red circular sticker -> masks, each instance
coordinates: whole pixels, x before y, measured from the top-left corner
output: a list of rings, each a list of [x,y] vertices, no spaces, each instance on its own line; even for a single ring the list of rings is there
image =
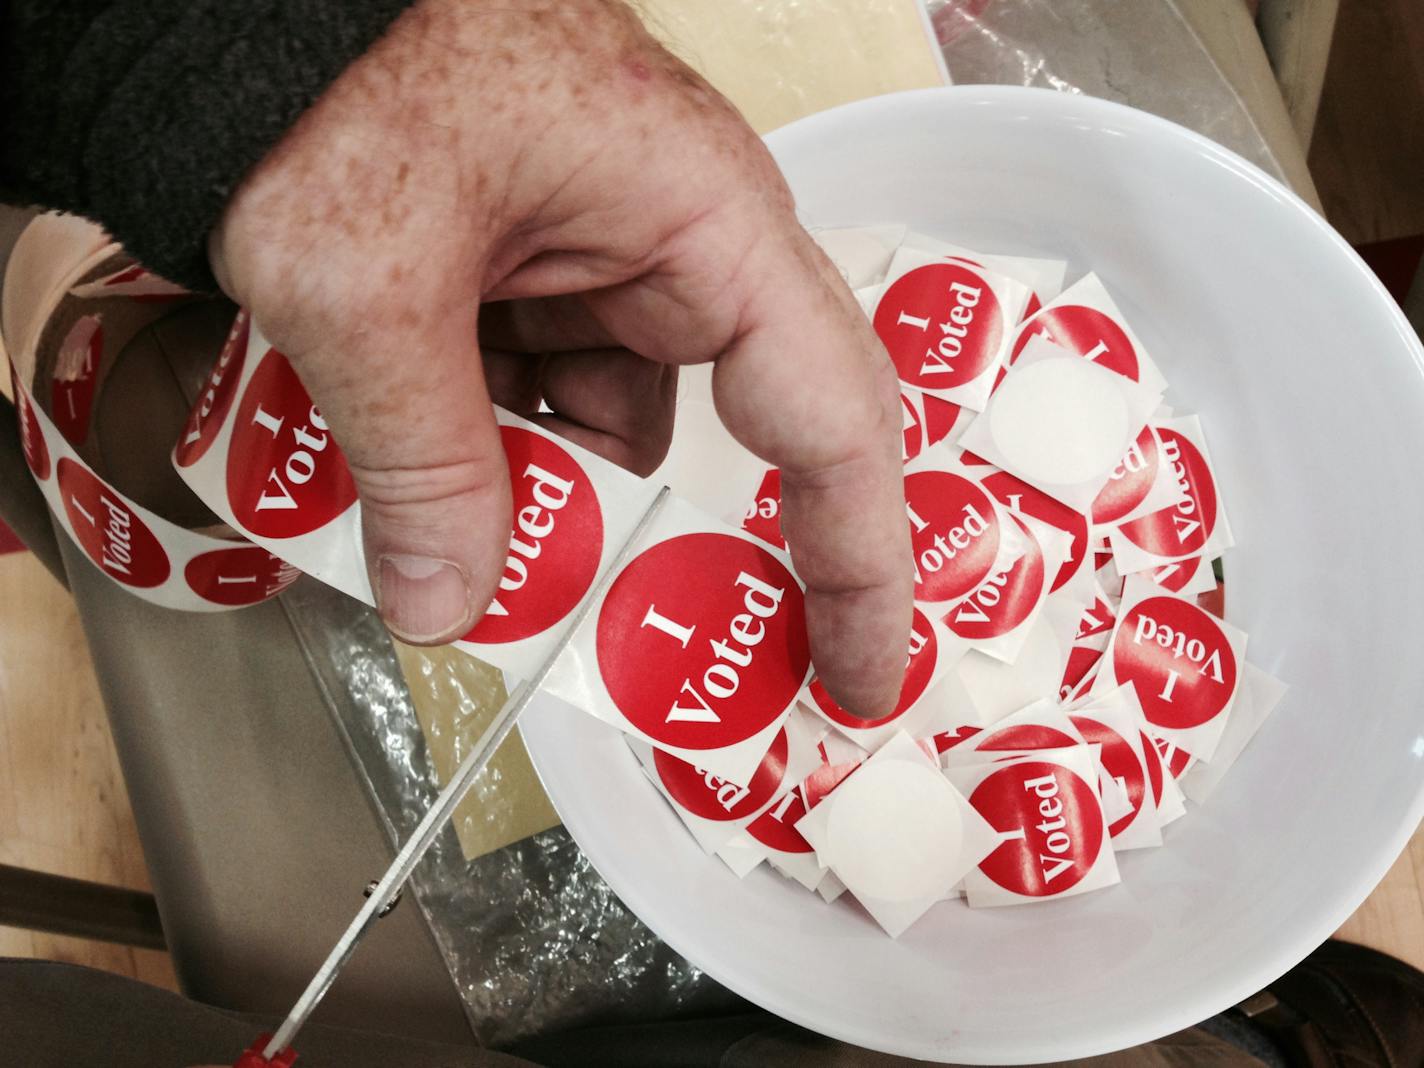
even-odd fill
[[[259,546],[242,545],[202,553],[192,558],[184,568],[184,576],[190,588],[198,595],[217,604],[234,607],[255,604],[274,596],[292,583],[301,574],[298,570]]]
[[[167,579],[171,569],[167,553],[156,537],[121,497],[86,468],[65,457],[60,457],[57,467],[58,485],[65,509],[79,544],[95,564],[118,582],[138,588],[158,587]]]
[[[817,679],[812,682],[809,689],[816,706],[825,716],[841,726],[853,729],[867,729],[882,726],[904,714],[925,693],[933,677],[938,658],[938,644],[931,622],[916,607],[913,611],[907,667],[899,700],[892,712],[878,719],[867,720],[851,715],[835,702]]]
[[[49,453],[35,410],[27,395],[21,387],[12,369],[12,389],[18,415],[18,422],[22,448],[27,464],[37,479],[44,480],[48,478],[51,470]]]
[[[997,471],[984,477],[982,483],[999,501],[1016,511],[1022,512],[1062,530],[1070,536],[1071,542],[1068,559],[1059,568],[1049,592],[1056,592],[1075,574],[1087,551],[1089,527],[1086,517],[1007,472]]]
[[[991,498],[980,485],[962,476],[942,471],[925,471],[908,475],[904,481],[915,566],[915,600],[934,602],[955,601],[969,594],[988,576],[998,553],[1001,535],[997,511]]]
[[[805,814],[806,808],[798,790],[791,790],[775,805],[748,825],[747,830],[750,835],[765,846],[783,853],[801,854],[813,852],[812,847],[794,826]]]
[[[1103,847],[1105,831],[1100,802],[1092,786],[1065,766],[1041,761],[1024,761],[991,773],[972,793],[969,803],[1000,833],[1012,835],[980,864],[980,870],[999,887],[1024,896],[1049,897],[1072,889],[1091,871]]]
[[[1140,740],[1155,807],[1160,807],[1162,802],[1164,783],[1164,772],[1160,756],[1152,739],[1144,732],[1139,732]]]
[[[924,415],[924,446],[928,447],[938,443],[948,437],[966,410],[956,403],[928,394],[920,394]]]
[[[712,821],[730,821],[745,818],[760,809],[773,799],[781,788],[785,777],[789,746],[785,729],[779,731],[768,752],[746,786],[739,786],[658,749],[654,749],[654,764],[661,782],[676,803],[691,814]]]
[[[1010,362],[1016,361],[1032,336],[1037,335],[1093,361],[1134,381],[1139,380],[1139,361],[1134,347],[1124,331],[1111,317],[1095,309],[1079,305],[1065,305],[1045,310],[1024,325],[1015,341]]]
[[[1087,646],[1075,645],[1071,649],[1060,686],[1060,701],[1067,701],[1078,690],[1091,671],[1095,669],[1102,657],[1102,651]]]
[[[56,356],[55,373],[52,383],[50,412],[55,426],[66,440],[77,446],[83,443],[88,435],[99,366],[104,350],[104,335],[99,315],[86,315],[75,321],[60,345]],[[61,368],[65,369],[63,377],[59,375]]]
[[[285,356],[269,349],[253,375],[237,410],[227,463],[227,488],[229,503],[239,524],[259,536],[285,538],[306,534],[329,523],[356,502],[356,489],[346,462],[325,423]]]
[[[1088,744],[1101,744],[1100,762],[1110,776],[1124,787],[1131,810],[1109,826],[1109,836],[1116,836],[1128,828],[1136,817],[1146,797],[1147,781],[1142,762],[1128,741],[1106,725],[1087,716],[1071,715],[1070,718]]]
[[[751,534],[779,548],[786,548],[781,528],[781,479],[779,469],[774,468],[767,471],[752,503],[744,517],[742,528]]]
[[[1172,592],[1180,592],[1194,579],[1201,567],[1208,566],[1202,556],[1173,564],[1167,565],[1155,571],[1152,576],[1154,582],[1162,588]]]
[[[837,765],[830,764],[825,756],[824,745],[818,747],[823,758],[823,763],[803,780],[799,789],[803,800],[809,808],[813,808],[861,766],[861,761],[852,761]]]
[[[1110,473],[1109,480],[1094,500],[1091,510],[1093,523],[1097,525],[1115,524],[1141,505],[1150,492],[1157,476],[1159,453],[1156,436],[1149,425],[1143,429],[1122,460]]]
[[[1217,494],[1213,477],[1204,457],[1190,440],[1172,429],[1159,427],[1162,460],[1168,463],[1184,496],[1177,504],[1126,523],[1119,528],[1121,533],[1140,548],[1159,557],[1176,558],[1199,553],[1211,537],[1218,514]]]
[[[647,736],[666,745],[697,750],[724,748],[756,735],[780,717],[805,682],[810,663],[802,589],[786,566],[758,543],[727,534],[699,533],[676,536],[650,547],[634,559],[614,581],[599,612],[596,639],[598,665],[610,698],[630,723]]]
[[[968,725],[957,726],[953,731],[946,731],[933,735],[931,740],[937,753],[941,754],[962,744],[981,732],[981,728]]]
[[[204,455],[216,437],[232,401],[245,359],[250,331],[250,316],[246,309],[240,309],[234,320],[202,393],[186,421],[174,453],[175,462],[182,467],[192,466]]]
[[[902,411],[903,459],[907,461],[919,455],[924,445],[924,434],[918,407],[909,397],[901,393]]]
[[[973,381],[989,367],[1000,349],[1004,333],[1003,314],[993,290],[975,270],[960,262],[937,262],[913,269],[890,285],[878,302],[873,325],[895,364],[901,381],[921,389],[953,389]]]
[[[971,641],[990,639],[1009,633],[1025,621],[1045,594],[1044,583],[1045,562],[1041,546],[1025,524],[1016,517],[1012,517],[1026,538],[1026,551],[1006,572],[988,578],[944,617],[945,624],[957,635]]]
[[[1173,743],[1161,738],[1154,738],[1153,743],[1161,762],[1171,774],[1174,779],[1180,779],[1191,763],[1193,758],[1190,753]]]
[[[1041,724],[1016,724],[994,731],[981,743],[975,746],[976,751],[1022,751],[1071,747],[1081,744],[1080,740],[1061,730]]]
[[[546,631],[572,611],[594,583],[602,555],[604,532],[601,506],[590,478],[569,452],[554,441],[524,428],[505,426],[499,431],[508,463],[513,499],[513,526],[506,563],[494,597],[482,618],[464,638],[470,642],[489,644],[512,642]]]
[[[1119,683],[1133,683],[1148,722],[1163,728],[1183,730],[1199,726],[1216,717],[1227,705],[1235,691],[1238,667],[1226,635],[1211,615],[1190,602],[1167,596],[1152,596],[1135,605],[1120,623],[1112,650],[1114,673]]]

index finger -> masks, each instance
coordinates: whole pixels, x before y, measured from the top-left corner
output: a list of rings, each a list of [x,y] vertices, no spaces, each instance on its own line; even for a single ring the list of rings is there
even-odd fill
[[[912,605],[913,573],[903,491],[899,389],[892,363],[835,270],[798,226],[785,240],[760,242],[745,275],[751,283],[742,312],[743,329],[715,364],[714,391],[719,413],[737,440],[781,469],[783,532],[807,592],[807,619],[813,657],[822,683],[843,708],[869,717],[887,714],[897,703],[905,670]]]

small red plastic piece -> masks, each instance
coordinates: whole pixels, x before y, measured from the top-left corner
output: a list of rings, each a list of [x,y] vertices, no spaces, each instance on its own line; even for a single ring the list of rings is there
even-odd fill
[[[235,1062],[234,1068],[290,1068],[297,1059],[297,1054],[289,1048],[281,1051],[270,1060],[262,1054],[273,1035],[269,1033],[260,1035],[248,1049]]]

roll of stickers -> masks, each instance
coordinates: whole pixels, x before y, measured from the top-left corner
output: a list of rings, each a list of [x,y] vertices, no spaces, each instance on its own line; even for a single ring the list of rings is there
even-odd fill
[[[666,506],[551,674],[546,688],[636,738],[735,783],[745,783],[759,765],[811,674],[801,588],[785,553],[674,498]],[[367,603],[374,603],[362,549],[360,506],[346,461],[288,361],[242,317],[174,451],[173,463],[197,496],[235,530],[301,570]],[[513,491],[513,526],[504,572],[486,614],[456,646],[520,678],[529,675],[562,638],[562,626],[589,593],[655,497],[658,487],[512,413],[496,408]]]
[[[31,225],[16,246],[6,276],[3,332],[26,461],[58,524],[103,574],[143,599],[164,607],[194,611],[218,611],[259,603],[275,595],[297,578],[297,569],[216,523],[162,462],[126,464],[138,438],[153,441],[154,434],[134,434],[132,422],[111,427],[101,416],[101,396],[117,375],[139,390],[152,368],[157,329],[164,323],[175,324],[170,333],[212,336],[212,323],[222,324],[224,305],[195,297],[135,265],[94,226],[47,215]],[[116,479],[110,469],[114,462],[131,468],[126,479]],[[165,516],[150,505],[174,505]]]

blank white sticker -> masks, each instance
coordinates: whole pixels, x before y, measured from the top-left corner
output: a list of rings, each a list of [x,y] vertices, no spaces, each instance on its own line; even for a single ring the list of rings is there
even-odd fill
[[[953,788],[941,774],[922,764],[894,759],[866,765],[838,787],[828,823],[825,861],[855,893],[893,902],[906,902],[941,893],[956,877],[955,867],[963,842],[963,821]]]
[[[1067,356],[1035,363],[1005,377],[989,410],[989,430],[1011,467],[1019,469],[1032,480],[1066,485],[1087,481],[1110,471],[1121,457],[1123,440],[1133,432],[1126,402],[1112,378],[1079,357]]]

